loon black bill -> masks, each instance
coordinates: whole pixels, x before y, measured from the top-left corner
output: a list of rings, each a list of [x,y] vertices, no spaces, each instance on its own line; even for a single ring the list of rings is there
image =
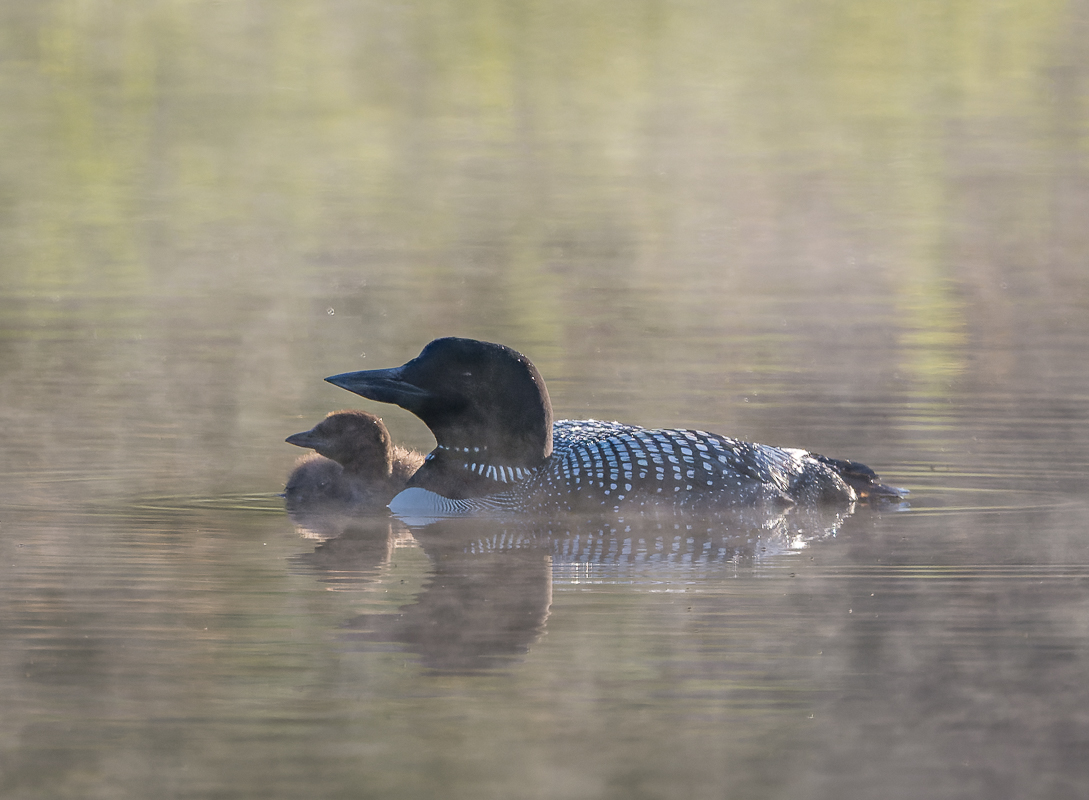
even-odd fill
[[[402,368],[396,368],[360,371],[340,374],[324,378],[328,382],[371,400],[398,405],[409,410],[430,397],[430,392],[404,380],[402,376]]]

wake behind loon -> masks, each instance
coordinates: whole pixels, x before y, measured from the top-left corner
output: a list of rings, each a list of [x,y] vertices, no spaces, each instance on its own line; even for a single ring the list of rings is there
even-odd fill
[[[903,491],[882,485],[873,470],[855,462],[833,459],[805,451],[755,444],[697,430],[649,429],[613,422],[561,420],[553,424],[551,403],[542,377],[527,357],[504,345],[452,337],[432,340],[417,357],[399,367],[339,374],[325,380],[369,399],[398,405],[419,417],[435,436],[437,445],[391,505],[394,510],[427,510],[446,515],[488,509],[541,512],[666,507],[701,510],[740,505],[848,505],[863,498],[899,498]]]

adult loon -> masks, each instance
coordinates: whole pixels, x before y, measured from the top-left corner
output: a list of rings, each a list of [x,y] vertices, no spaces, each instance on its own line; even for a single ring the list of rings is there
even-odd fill
[[[482,508],[545,512],[666,507],[705,510],[737,505],[850,504],[864,497],[900,498],[902,491],[881,485],[876,474],[866,466],[798,450],[754,444],[698,430],[648,429],[614,422],[561,420],[553,424],[551,403],[542,376],[527,357],[504,345],[452,337],[432,340],[417,357],[399,367],[339,374],[325,380],[369,399],[399,405],[419,417],[432,431],[438,444],[390,507],[396,512],[468,513]]]
[[[408,480],[424,461],[422,454],[393,445],[386,427],[379,417],[364,411],[339,411],[330,414],[310,430],[287,437],[286,442],[298,446],[312,449],[317,452],[301,458],[287,481],[285,495],[288,507],[294,509],[305,507],[312,509],[335,504],[350,506],[354,509],[384,509],[393,497],[404,489]]]

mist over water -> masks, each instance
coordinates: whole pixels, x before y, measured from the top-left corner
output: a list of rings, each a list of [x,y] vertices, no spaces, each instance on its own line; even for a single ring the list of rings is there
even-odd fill
[[[652,798],[1084,797],[1089,789],[1089,535],[1085,521],[1089,491],[1089,156],[1089,6],[1073,3],[582,4],[41,2],[0,7],[0,505],[0,795],[5,797],[353,797]],[[547,382],[556,416],[700,429],[862,461],[911,493],[910,508],[722,520],[616,516],[407,524],[387,516],[291,519],[277,496],[299,451],[282,441],[335,409],[363,407],[382,416],[397,442],[426,451],[434,441],[415,417],[326,385],[325,375],[399,365],[444,334],[498,341],[529,355]]]

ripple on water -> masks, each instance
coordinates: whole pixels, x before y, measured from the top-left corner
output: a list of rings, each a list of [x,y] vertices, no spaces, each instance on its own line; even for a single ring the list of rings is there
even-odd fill
[[[164,511],[168,512],[196,510],[269,513],[282,514],[284,511],[283,496],[277,493],[234,493],[214,496],[198,495],[168,495],[148,497],[135,500],[126,505],[131,508],[143,511]]]

